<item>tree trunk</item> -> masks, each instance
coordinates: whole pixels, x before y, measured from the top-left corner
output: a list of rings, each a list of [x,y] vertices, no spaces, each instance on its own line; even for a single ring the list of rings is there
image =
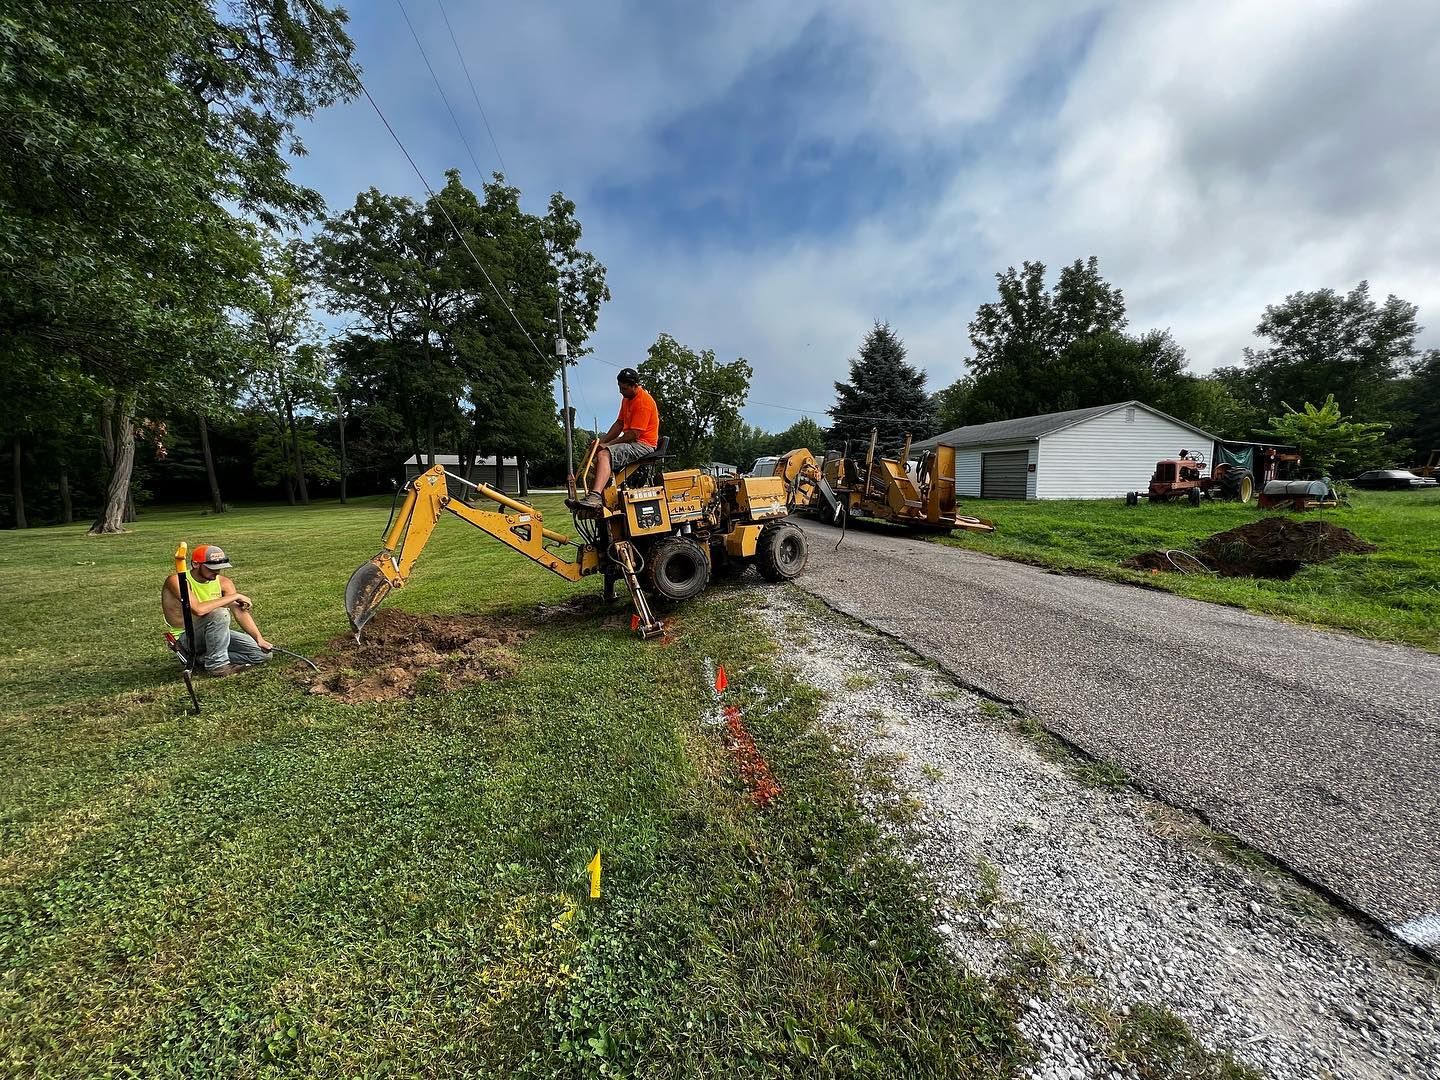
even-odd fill
[[[285,402],[293,459],[295,484],[300,503],[307,506],[310,502],[305,475],[303,457],[298,436],[298,426],[295,420],[293,402],[288,396]]]
[[[102,443],[109,473],[102,512],[89,530],[91,535],[121,533],[126,520],[133,520],[133,501],[130,495],[130,485],[134,459],[133,394],[120,394],[107,399],[102,408]]]
[[[13,498],[13,506],[15,529],[28,529],[28,523],[25,511],[22,482],[23,478],[22,445],[20,438],[17,434],[12,440]]]
[[[503,458],[503,452],[497,450],[495,455],[494,480],[494,487],[499,491],[506,492]]]
[[[220,514],[225,512],[225,507],[218,484],[208,432],[208,423],[206,415],[202,412],[198,416],[202,450],[207,476],[213,513]]]
[[[62,462],[59,467],[58,483],[62,509],[62,524],[73,524],[73,508],[68,476],[68,466]]]
[[[518,489],[519,493],[522,497],[528,497],[529,494],[527,460],[525,454],[517,454]]]

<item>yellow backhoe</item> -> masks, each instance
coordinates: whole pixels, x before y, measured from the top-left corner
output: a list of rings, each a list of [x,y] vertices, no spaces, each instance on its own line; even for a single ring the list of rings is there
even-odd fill
[[[614,599],[614,582],[624,577],[634,603],[639,633],[647,639],[664,633],[646,594],[676,602],[700,594],[721,565],[755,565],[769,581],[791,580],[803,571],[808,557],[805,533],[787,517],[798,498],[807,506],[815,494],[819,470],[808,450],[809,469],[797,468],[793,482],[780,477],[716,477],[696,469],[663,472],[654,478],[653,471],[664,459],[669,439],[662,438],[655,452],[618,470],[603,494],[604,507],[598,516],[574,516],[575,539],[547,527],[542,511],[493,488],[454,476],[437,464],[407,483],[404,502],[389,528],[381,551],[352,574],[345,592],[346,611],[357,636],[392,589],[403,587],[442,514],[458,517],[550,571],[572,581],[602,573],[606,600]],[[581,470],[582,487],[596,452],[594,443]],[[483,509],[470,503],[476,496],[499,508]]]
[[[878,431],[872,430],[865,458],[856,460],[843,453],[830,453],[812,483],[814,494],[803,491],[795,505],[843,526],[851,516],[867,517],[903,525],[917,531],[946,532],[958,529],[993,533],[995,527],[990,521],[957,513],[954,448],[942,445],[924,453],[914,474],[909,471],[910,441],[908,435],[899,458],[878,457],[876,450]],[[792,484],[815,471],[815,459],[807,449],[781,455],[774,472]]]

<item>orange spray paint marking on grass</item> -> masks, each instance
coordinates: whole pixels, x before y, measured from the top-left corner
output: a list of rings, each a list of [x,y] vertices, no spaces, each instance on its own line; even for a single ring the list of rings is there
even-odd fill
[[[780,787],[773,777],[751,734],[745,726],[738,705],[725,705],[722,710],[725,725],[724,744],[735,760],[740,777],[756,805],[763,808],[780,795]],[[728,678],[723,667],[718,665],[714,684],[717,698],[728,688]]]

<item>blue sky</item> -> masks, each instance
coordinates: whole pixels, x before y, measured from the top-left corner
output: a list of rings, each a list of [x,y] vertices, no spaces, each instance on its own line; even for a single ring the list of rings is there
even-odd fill
[[[495,146],[534,211],[558,188],[576,201],[587,245],[608,267],[613,297],[574,379],[581,413],[614,413],[613,363],[637,363],[659,332],[755,366],[749,420],[774,430],[826,405],[869,325],[888,319],[937,389],[965,372],[967,322],[993,291],[993,273],[1028,258],[1057,265],[1093,254],[1127,297],[1134,327],[1170,327],[1198,372],[1237,361],[1264,306],[1298,289],[1349,288],[1361,279],[1420,304],[1425,346],[1440,346],[1440,109],[1440,4],[1415,2],[1147,2],[906,3],[800,0],[702,5],[635,1],[594,5],[443,0],[496,141],[492,146],[441,15],[440,0],[403,0],[481,170],[499,169]],[[394,0],[353,2],[351,31],[366,83],[432,184],[453,166],[475,187],[480,179]],[[301,132],[309,152],[295,170],[339,210],[366,186],[421,195],[420,183],[363,99],[323,112]]]

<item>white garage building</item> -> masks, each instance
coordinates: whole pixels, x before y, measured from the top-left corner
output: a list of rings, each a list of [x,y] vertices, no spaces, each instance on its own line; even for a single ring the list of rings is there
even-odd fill
[[[963,497],[1038,499],[1122,497],[1128,491],[1145,490],[1158,460],[1177,456],[1181,449],[1200,450],[1209,461],[1216,437],[1136,400],[1114,404],[963,427],[912,444],[912,454],[943,444],[955,447],[957,492]]]

